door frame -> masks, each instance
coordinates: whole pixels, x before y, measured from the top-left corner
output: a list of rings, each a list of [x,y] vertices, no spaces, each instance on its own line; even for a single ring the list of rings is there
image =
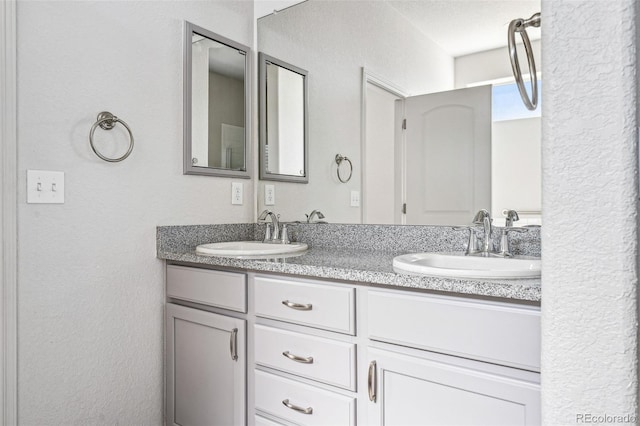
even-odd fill
[[[364,223],[364,218],[366,217],[367,201],[367,196],[364,190],[366,182],[366,163],[364,160],[366,157],[366,124],[367,88],[367,84],[371,84],[376,86],[381,89],[386,91],[393,95],[403,99],[409,96],[408,92],[392,83],[372,73],[364,67],[362,67],[361,107],[361,160],[360,174],[361,190],[360,199],[361,203],[360,214],[360,223]]]
[[[0,342],[2,349],[0,356],[0,421],[7,426],[17,424],[17,92],[16,88],[17,80],[16,0],[4,0],[0,8],[0,23],[2,23],[0,33],[0,119],[2,139],[2,146],[0,150],[0,160],[2,164],[1,182],[2,194],[0,205],[2,213],[2,225],[0,229],[0,237],[2,241],[0,252],[2,259],[1,288],[2,300],[0,304]]]

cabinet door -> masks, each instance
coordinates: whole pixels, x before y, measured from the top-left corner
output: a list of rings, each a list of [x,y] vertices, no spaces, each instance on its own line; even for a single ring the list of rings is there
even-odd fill
[[[369,349],[369,396],[367,413],[369,417],[369,424],[388,425],[418,425],[422,426],[435,425],[489,425],[494,426],[535,425],[540,423],[540,391],[538,383],[474,369],[471,360],[468,368],[433,360],[420,358],[377,349]]]
[[[165,421],[169,425],[191,426],[202,425],[245,425],[245,367],[246,363],[245,336],[246,321],[172,304],[166,304],[166,384],[167,388],[166,397],[167,416]]]

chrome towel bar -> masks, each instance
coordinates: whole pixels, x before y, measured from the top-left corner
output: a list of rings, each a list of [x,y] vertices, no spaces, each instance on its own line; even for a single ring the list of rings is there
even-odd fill
[[[538,104],[538,95],[537,76],[534,58],[530,40],[526,31],[526,27],[540,27],[541,16],[539,12],[526,19],[519,18],[511,21],[508,28],[508,47],[511,64],[513,72],[520,94],[525,105],[530,110],[535,110]],[[527,58],[531,83],[531,98],[530,100],[524,84],[516,49],[515,32],[519,33],[523,42]]]
[[[96,123],[94,123],[90,130],[89,139],[92,150],[101,159],[108,162],[119,162],[127,158],[131,154],[134,144],[134,139],[131,130],[127,124],[122,120],[109,112],[104,111],[98,114]],[[128,149],[123,156],[116,158],[107,157],[101,154],[96,148],[93,140],[94,132],[98,126],[104,130],[110,130],[114,128],[117,123],[122,124],[128,132],[130,141]]]

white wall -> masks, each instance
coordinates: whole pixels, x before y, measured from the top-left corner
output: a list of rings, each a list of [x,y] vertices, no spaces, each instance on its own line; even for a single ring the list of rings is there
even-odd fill
[[[382,2],[331,1],[308,1],[280,13],[261,19],[258,24],[259,51],[309,71],[309,137],[310,163],[309,184],[276,183],[276,205],[268,207],[282,215],[283,220],[304,220],[304,214],[320,208],[329,222],[360,223],[361,217],[360,208],[350,207],[350,190],[361,190],[361,115],[362,68],[412,94],[434,92],[453,88],[453,59],[409,23],[394,9]],[[337,180],[335,157],[338,153],[347,156],[354,162],[354,176],[347,185]],[[259,210],[264,209],[262,192],[264,184],[260,182],[258,200]]]
[[[244,180],[245,206],[230,206],[231,179],[182,175],[182,70],[183,18],[246,45],[253,45],[253,2],[160,1],[140,2],[19,1],[18,12],[19,278],[19,418],[22,425],[65,424],[162,424],[163,263],[155,258],[155,229],[156,225],[239,222],[252,221],[254,212],[251,181]],[[89,149],[88,134],[98,112],[107,109],[128,122],[137,141],[132,155],[122,163],[110,164],[98,159]],[[66,173],[65,205],[26,205],[26,169],[62,170]],[[104,142],[117,139],[125,144],[123,131],[95,132]],[[118,153],[106,147],[108,154]]]
[[[638,270],[637,202],[638,198],[636,111],[636,32],[637,14],[633,0],[598,1],[584,0],[542,0],[543,64],[543,157],[542,302],[542,411],[544,424],[577,424],[577,414],[610,415],[636,415],[638,400],[637,298]]]
[[[458,57],[455,58],[455,88],[464,88],[468,84],[500,79],[513,76],[510,60],[507,47],[504,47]],[[540,40],[535,40],[531,42],[537,70],[538,74],[542,69],[542,65],[541,44]],[[524,75],[529,74],[526,56],[522,49],[522,45],[518,45],[518,58],[520,62],[521,70]],[[538,31],[535,29],[530,29],[526,31]]]

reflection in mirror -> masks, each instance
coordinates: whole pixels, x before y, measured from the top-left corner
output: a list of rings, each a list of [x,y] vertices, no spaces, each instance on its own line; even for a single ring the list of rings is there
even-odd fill
[[[278,210],[285,220],[303,220],[305,212],[318,207],[334,222],[361,223],[463,225],[471,221],[476,209],[485,208],[491,211],[496,226],[504,223],[503,210],[514,209],[521,213],[518,225],[537,224],[540,219],[540,106],[533,116],[520,116],[509,103],[511,98],[521,108],[519,94],[500,87],[513,81],[507,46],[507,26],[512,19],[528,17],[541,9],[538,0],[376,1],[331,1],[309,0],[258,20],[258,49],[308,70],[313,77],[309,82],[310,183],[302,189],[283,183],[277,184]],[[397,114],[397,103],[424,103],[422,96],[466,89],[489,85],[483,93],[482,107],[468,106],[466,98],[459,101],[443,94],[447,110],[432,111],[427,103],[424,111],[404,110]],[[337,152],[350,158],[354,165],[353,178],[345,185],[336,178],[334,157]],[[489,139],[473,144],[461,134],[476,132],[475,121],[484,119],[483,130]],[[536,59],[541,58],[538,28],[530,33]],[[409,147],[406,131],[420,146]],[[262,197],[258,197],[258,209],[263,210]],[[436,128],[423,133],[426,124]],[[401,129],[405,117],[407,129]]]
[[[274,180],[303,183],[308,183],[308,153],[307,122],[307,71],[284,62],[260,52],[259,57],[260,115],[260,178],[264,180]]]
[[[194,174],[250,178],[248,167],[248,125],[250,104],[247,100],[249,92],[249,78],[247,78],[249,48],[185,21],[184,106],[184,174]]]

